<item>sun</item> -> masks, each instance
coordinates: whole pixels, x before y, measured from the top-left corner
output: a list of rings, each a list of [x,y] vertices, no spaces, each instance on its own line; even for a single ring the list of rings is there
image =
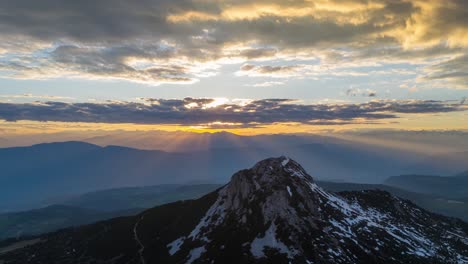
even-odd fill
[[[229,99],[224,97],[219,97],[217,98],[213,98],[213,101],[210,103],[204,105],[203,108],[214,108],[227,103],[229,102]]]

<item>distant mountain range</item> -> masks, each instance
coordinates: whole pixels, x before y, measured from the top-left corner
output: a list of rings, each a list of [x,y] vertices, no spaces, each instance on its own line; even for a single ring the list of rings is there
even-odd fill
[[[414,173],[412,174],[427,175],[450,175],[454,174],[467,170],[468,162],[468,150],[463,152],[455,152],[433,155],[427,156],[418,162],[411,165],[406,170]]]
[[[408,190],[421,193],[430,194],[436,196],[458,199],[468,200],[468,171],[454,176],[439,176],[417,175],[403,175],[390,177],[385,182],[385,184],[399,188],[404,190]]]
[[[357,144],[382,151],[392,149],[405,149],[417,153],[423,153],[427,156],[439,153],[456,153],[468,150],[468,131],[452,130],[427,131],[391,130],[380,129],[360,130],[345,130],[338,132],[317,134],[309,133],[281,134],[268,134],[244,136],[226,132],[204,133],[181,131],[162,131],[158,130],[144,131],[89,131],[85,133],[73,131],[37,134],[33,136],[26,134],[9,134],[5,137],[0,139],[0,147],[28,146],[43,143],[73,141],[81,141],[101,146],[116,145],[139,149],[154,150],[160,150],[168,152],[186,152],[201,151],[219,148],[233,148],[245,146],[256,148],[280,148],[285,146],[300,145],[314,143]]]
[[[55,231],[62,228],[74,226],[78,226],[116,217],[133,215],[143,210],[144,209],[131,209],[119,211],[105,212],[64,205],[54,205],[43,208],[30,210],[30,211],[10,213],[0,214],[0,239],[13,238],[18,238],[24,236],[29,236],[41,234],[48,232]]]
[[[341,140],[316,139],[316,143],[303,143],[308,141],[298,136],[272,137],[256,138],[250,146],[246,140],[238,142],[239,147],[218,148],[224,144],[216,143],[218,147],[209,150],[178,153],[173,153],[155,150],[143,150],[114,146],[103,147],[81,142],[71,142],[40,144],[28,147],[0,148],[0,166],[2,170],[0,177],[0,212],[24,210],[51,205],[58,200],[102,189],[136,186],[171,184],[204,183],[225,183],[229,179],[224,175],[229,175],[242,168],[250,166],[257,160],[270,156],[276,156],[287,154],[293,157],[315,173],[315,177],[321,180],[339,180],[344,182],[381,183],[389,176],[410,172],[413,173],[431,168],[435,171],[447,171],[451,173],[460,166],[465,169],[466,164],[456,158],[457,167],[445,168],[439,164],[435,168],[431,160],[424,162],[423,157],[415,157],[412,153],[362,146]],[[272,139],[288,141],[282,144],[270,144]],[[223,136],[222,142],[226,142],[227,134]]]
[[[0,210],[6,211],[11,210],[25,209],[48,205],[58,200],[97,190],[130,186],[200,182],[207,181],[216,183],[215,175],[219,175],[219,172],[233,170],[238,165],[225,161],[220,161],[219,166],[213,166],[210,155],[183,154],[154,151],[139,150],[115,146],[103,147],[81,142],[67,142],[36,145],[31,147],[24,147],[0,149],[0,166],[3,170],[0,176]]]
[[[99,191],[88,193],[57,202],[62,203],[36,209],[20,212],[6,213],[0,214],[0,239],[37,235],[68,227],[92,223],[101,220],[109,219],[119,216],[132,215],[151,207],[180,200],[185,200],[198,198],[222,186],[221,185],[209,184],[201,184],[199,185],[164,185],[144,187],[123,188]]]
[[[0,260],[4,264],[19,263],[239,263],[468,263],[468,225],[462,221],[430,213],[408,201],[396,197],[384,191],[358,191],[331,193],[319,187],[298,163],[286,157],[263,160],[250,169],[242,170],[234,174],[230,182],[225,186],[198,199],[168,204],[147,210],[135,216],[122,217],[85,226],[67,229],[29,240],[16,243],[0,249]]]
[[[136,208],[150,208],[159,205],[182,200],[196,199],[223,186],[219,184],[195,184],[189,185],[167,184],[162,185],[139,187],[132,187],[104,190],[87,193],[81,195],[57,202],[67,205],[94,210],[105,211],[113,211],[126,210]]]

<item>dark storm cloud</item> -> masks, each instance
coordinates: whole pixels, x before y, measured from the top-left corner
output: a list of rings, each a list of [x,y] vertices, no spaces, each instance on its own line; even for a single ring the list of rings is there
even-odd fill
[[[240,104],[228,103],[209,108],[209,104],[214,102],[214,99],[207,98],[163,99],[149,99],[144,99],[145,103],[127,102],[86,103],[40,102],[24,104],[0,103],[0,118],[10,121],[26,120],[43,121],[86,122],[119,123],[196,125],[220,122],[219,126],[225,126],[221,123],[234,123],[238,126],[255,126],[283,122],[296,122],[306,124],[326,124],[365,123],[373,122],[388,118],[398,118],[398,113],[417,113],[422,114],[461,111],[468,110],[464,106],[440,101],[376,101],[360,104],[301,104],[289,99],[268,99],[252,101],[246,104]]]

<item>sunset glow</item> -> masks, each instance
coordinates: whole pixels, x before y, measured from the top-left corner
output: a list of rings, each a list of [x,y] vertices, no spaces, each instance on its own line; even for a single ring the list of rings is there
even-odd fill
[[[0,135],[92,130],[150,130],[208,132],[227,131],[242,135],[281,133],[300,133],[362,129],[447,130],[468,130],[467,107],[467,47],[466,6],[463,1],[376,0],[362,1],[193,1],[177,3],[171,1],[125,8],[126,2],[112,10],[98,9],[95,18],[86,18],[86,10],[64,3],[60,8],[48,3],[28,8],[29,0],[20,0],[25,3],[14,8],[9,13],[24,17],[34,29],[3,17],[0,50],[0,114],[1,124]],[[107,29],[102,22],[101,18],[113,21]],[[47,19],[42,16],[44,12],[54,14]],[[77,25],[74,31],[66,25]],[[61,11],[71,16],[60,16]],[[55,20],[53,29],[48,24]]]

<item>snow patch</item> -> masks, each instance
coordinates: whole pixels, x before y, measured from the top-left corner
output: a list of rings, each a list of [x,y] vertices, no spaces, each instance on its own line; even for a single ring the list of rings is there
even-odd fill
[[[186,237],[181,237],[179,238],[168,244],[167,245],[168,249],[169,247],[169,253],[171,256],[173,255],[180,250],[180,248],[184,242],[185,238]]]
[[[190,251],[189,256],[190,256],[186,263],[186,264],[190,264],[194,261],[201,257],[202,254],[206,251],[205,246],[203,246],[201,247],[195,248]]]
[[[284,157],[286,158],[282,161],[282,166],[284,167],[285,166],[289,163],[290,159],[288,157]]]
[[[292,197],[292,193],[290,188],[291,187],[287,186],[287,190],[289,194],[290,197]]]
[[[332,254],[336,256],[340,256],[341,254],[339,251],[335,250],[331,249],[333,248],[328,248],[327,252]]]
[[[362,222],[366,222],[368,227],[375,227],[383,230],[388,234],[396,239],[401,243],[406,244],[408,249],[407,253],[415,255],[427,257],[434,256],[436,253],[434,246],[430,239],[425,237],[411,226],[392,224],[391,217],[372,208],[364,209],[357,203],[351,203],[340,197],[327,192],[314,183],[309,183],[309,186],[313,192],[317,193],[324,198],[326,204],[341,212],[346,217],[343,219],[330,219],[329,221],[332,226],[336,228],[333,232],[343,237],[346,237],[350,239],[355,243],[359,245],[357,241],[358,235],[350,228]],[[366,226],[367,231],[371,232]]]
[[[306,178],[306,173],[300,170],[295,169],[290,166],[289,167],[285,167],[285,171],[289,172],[291,175],[297,177],[302,178]]]
[[[221,196],[219,196],[215,203],[211,206],[205,215],[190,234],[191,235],[187,236],[193,240],[198,239],[202,240],[206,242],[210,242],[209,241],[207,237],[202,235],[202,232],[205,232],[208,227],[212,227],[216,226],[221,223],[224,219],[225,215],[224,211],[224,207],[221,205],[222,201]],[[215,221],[212,216],[216,216],[214,215],[218,216]]]
[[[281,253],[287,254],[289,258],[295,255],[283,242],[276,238],[276,225],[272,223],[266,232],[263,237],[257,237],[252,241],[250,251],[254,257],[259,258],[265,257],[264,248],[267,247],[277,249]]]

